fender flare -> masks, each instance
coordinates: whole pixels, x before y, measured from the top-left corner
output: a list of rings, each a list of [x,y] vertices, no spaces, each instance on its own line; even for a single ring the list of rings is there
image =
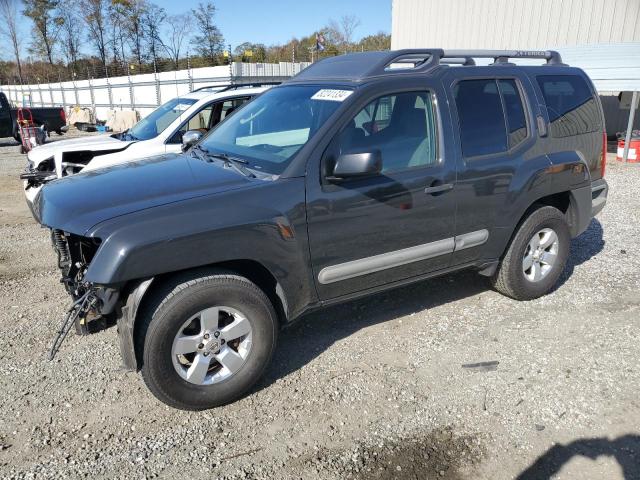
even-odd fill
[[[137,314],[140,305],[143,298],[153,281],[154,277],[142,280],[135,283],[130,291],[124,304],[121,309],[121,314],[118,318],[117,323],[117,330],[122,360],[125,368],[131,371],[138,371],[140,368],[140,363],[136,353],[134,338],[134,331]]]
[[[137,371],[141,369],[142,364],[137,351],[135,338],[139,307],[145,297],[156,277],[153,277],[137,281],[127,289],[128,293],[125,301],[120,310],[117,321],[117,330],[121,355],[125,369],[132,371]],[[290,314],[286,295],[280,282],[274,278],[275,286],[272,293],[280,300],[280,306],[275,304],[276,299],[271,297],[270,292],[266,291],[260,283],[257,284],[267,295],[273,303],[282,321],[286,323],[290,320]]]

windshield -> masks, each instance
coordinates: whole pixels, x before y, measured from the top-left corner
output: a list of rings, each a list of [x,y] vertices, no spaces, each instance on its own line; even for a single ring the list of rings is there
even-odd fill
[[[326,89],[316,86],[286,86],[272,89],[261,95],[223,122],[200,143],[202,147],[212,153],[224,153],[241,158],[246,161],[249,168],[255,169],[271,174],[279,175],[284,171],[293,157],[336,110],[342,102],[352,91]]]
[[[146,140],[154,138],[167,128],[172,122],[192,106],[198,100],[177,97],[159,107],[150,114],[138,122],[128,131],[126,136],[130,136],[134,140]]]

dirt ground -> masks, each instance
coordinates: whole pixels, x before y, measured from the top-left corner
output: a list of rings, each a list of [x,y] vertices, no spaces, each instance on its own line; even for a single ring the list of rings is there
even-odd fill
[[[531,302],[514,302],[489,289],[485,279],[471,272],[447,276],[313,314],[282,333],[276,357],[262,382],[244,399],[222,408],[198,413],[177,411],[162,405],[145,389],[140,375],[121,371],[115,328],[87,337],[69,337],[53,363],[45,357],[68,301],[59,279],[47,231],[36,225],[26,206],[18,177],[26,161],[12,140],[0,140],[0,478],[162,478],[441,479],[640,479],[640,167],[609,162],[607,176],[611,189],[607,209],[573,242],[567,269],[553,294]]]

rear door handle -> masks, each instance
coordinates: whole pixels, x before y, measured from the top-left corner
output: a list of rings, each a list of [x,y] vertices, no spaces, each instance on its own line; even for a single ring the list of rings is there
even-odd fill
[[[438,185],[425,188],[425,194],[430,194],[441,193],[446,192],[452,189],[454,185],[451,183],[447,183],[449,184],[440,184]]]

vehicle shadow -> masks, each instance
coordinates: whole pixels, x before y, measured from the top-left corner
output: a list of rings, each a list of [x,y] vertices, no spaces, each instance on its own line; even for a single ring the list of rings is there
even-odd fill
[[[486,278],[473,271],[468,270],[418,282],[381,293],[307,314],[281,333],[273,361],[262,380],[253,390],[258,391],[296,371],[306,365],[336,342],[364,328],[469,297],[490,289],[489,283]],[[601,251],[604,245],[602,225],[595,218],[584,233],[573,240],[566,269],[555,288],[563,284],[571,275],[575,267],[583,263]]]
[[[16,147],[20,145],[20,143],[11,138],[0,138],[0,147],[7,147],[16,146]]]
[[[576,266],[583,264],[598,254],[604,249],[605,243],[603,236],[603,229],[599,219],[593,218],[587,229],[576,238],[572,240],[570,251],[566,266],[559,280],[553,290],[555,290],[561,287],[572,275]]]
[[[490,288],[487,279],[472,271],[464,271],[400,287],[390,291],[330,307],[306,315],[281,333],[273,361],[265,376],[255,390],[260,390],[306,365],[336,342],[364,328],[465,298],[482,292]]]
[[[566,464],[574,457],[581,456],[594,460],[601,456],[613,457],[620,465],[625,480],[636,480],[640,478],[640,436],[629,434],[611,440],[607,438],[589,438],[577,440],[565,445],[561,444],[556,444],[539,457],[532,465],[515,478],[519,480],[540,480],[551,479]]]

